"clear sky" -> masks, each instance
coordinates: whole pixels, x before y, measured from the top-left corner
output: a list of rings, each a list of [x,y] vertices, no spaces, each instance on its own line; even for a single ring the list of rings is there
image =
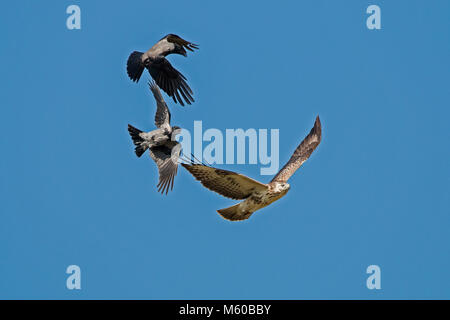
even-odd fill
[[[450,298],[450,183],[449,112],[450,1],[253,1],[122,1],[21,1],[4,3],[0,12],[1,108],[0,298],[117,299],[300,299],[335,298],[339,299]],[[324,140],[308,161],[289,181],[292,188],[283,199],[254,214],[248,221],[235,223],[224,220],[214,211],[236,203],[205,189],[180,167],[173,192],[164,197],[156,192],[157,171],[149,156],[136,158],[126,124],[147,130],[153,129],[155,103],[146,86],[147,72],[137,85],[128,79],[125,69],[127,57],[134,50],[145,51],[168,32],[177,34],[200,45],[200,50],[186,57],[172,56],[168,59],[187,77],[197,102],[183,109],[166,97],[174,123],[192,131],[194,120],[202,120],[204,128],[269,128],[280,129],[280,165],[285,163],[312,126],[316,115],[321,115]],[[66,29],[66,8],[73,3],[81,7],[81,30]],[[260,176],[260,165],[219,165],[268,183],[270,176]],[[73,264],[81,267],[81,290],[66,289],[66,267]],[[381,7],[381,30],[368,30],[366,8],[373,3]],[[381,267],[381,290],[368,290],[366,269],[370,264]]]

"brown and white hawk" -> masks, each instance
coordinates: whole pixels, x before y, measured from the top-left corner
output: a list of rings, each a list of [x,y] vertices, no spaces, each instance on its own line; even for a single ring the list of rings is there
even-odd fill
[[[220,215],[227,220],[238,221],[247,219],[256,211],[283,197],[288,191],[291,188],[287,181],[304,162],[309,158],[312,153],[321,142],[321,125],[319,117],[317,115],[314,126],[306,137],[296,149],[290,159],[285,165],[274,177],[270,183],[265,184],[238,173],[231,171],[214,168],[206,165],[193,163],[190,164],[182,163],[182,166],[186,169],[207,188],[224,196],[236,200],[245,200],[228,208],[217,210]]]

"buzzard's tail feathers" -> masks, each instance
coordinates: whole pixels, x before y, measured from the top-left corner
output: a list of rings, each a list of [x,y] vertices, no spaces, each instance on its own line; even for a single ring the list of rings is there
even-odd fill
[[[224,219],[232,221],[239,221],[247,219],[251,216],[253,212],[240,212],[239,207],[240,203],[237,204],[230,207],[218,210],[217,211]]]
[[[138,82],[144,70],[144,65],[142,62],[141,58],[143,54],[142,52],[135,51],[130,54],[130,55],[127,62],[127,72],[130,79],[135,82]]]
[[[129,124],[128,126],[128,130],[131,137],[136,147],[135,148],[135,152],[138,157],[141,157],[144,152],[146,151],[147,147],[148,146],[143,145],[144,140],[140,135],[141,132],[142,134],[142,131],[134,127]]]

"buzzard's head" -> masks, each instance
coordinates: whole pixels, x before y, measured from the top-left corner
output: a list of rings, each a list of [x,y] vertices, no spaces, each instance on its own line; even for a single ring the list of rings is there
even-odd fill
[[[290,189],[290,185],[286,182],[276,182],[274,186],[274,187],[273,191],[279,193],[285,193]]]

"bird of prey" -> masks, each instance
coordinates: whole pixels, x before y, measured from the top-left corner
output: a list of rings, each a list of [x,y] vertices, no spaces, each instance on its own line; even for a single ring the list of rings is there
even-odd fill
[[[203,186],[226,197],[237,200],[245,200],[228,208],[217,210],[220,215],[227,220],[238,221],[247,219],[256,211],[268,205],[284,196],[290,188],[290,185],[286,182],[294,173],[310,156],[321,141],[321,125],[319,117],[317,115],[314,126],[306,137],[296,149],[290,159],[286,164],[275,176],[270,183],[265,184],[238,173],[226,170],[218,169],[203,164],[199,164],[191,162],[190,164],[182,163],[182,166],[188,170],[195,178],[201,182]]]
[[[151,157],[157,165],[159,173],[158,192],[164,193],[168,193],[169,189],[173,189],[174,178],[177,173],[179,159],[181,151],[181,144],[175,140],[175,136],[182,130],[179,126],[170,126],[170,121],[171,115],[167,105],[164,100],[158,87],[153,81],[149,85],[157,104],[157,108],[155,116],[155,124],[158,129],[148,132],[144,132],[128,124],[128,130],[135,146],[135,153],[140,158],[148,148]]]
[[[145,68],[146,68],[159,87],[171,97],[173,98],[174,102],[184,106],[183,98],[186,103],[190,104],[194,102],[193,93],[186,81],[186,77],[173,67],[165,57],[170,54],[179,54],[187,57],[187,53],[186,49],[193,52],[196,49],[198,49],[198,45],[185,40],[174,34],[168,34],[159,41],[145,53],[136,51],[132,52],[127,61],[127,72],[130,79],[135,82],[138,82]]]

